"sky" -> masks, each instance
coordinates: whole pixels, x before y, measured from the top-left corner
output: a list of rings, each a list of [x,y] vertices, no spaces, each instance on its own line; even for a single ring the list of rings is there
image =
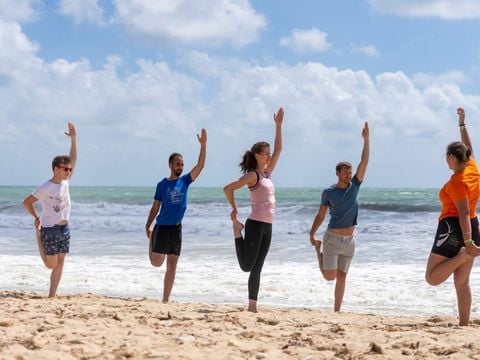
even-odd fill
[[[70,141],[64,134],[69,120],[75,124],[78,134],[78,163],[71,185],[104,186],[152,186],[169,174],[168,157],[173,151],[183,153],[186,172],[196,164],[200,148],[196,135],[204,127],[208,134],[206,165],[195,186],[222,186],[240,176],[239,163],[244,152],[258,141],[274,142],[273,114],[282,106],[285,110],[283,129],[283,151],[273,177],[276,187],[324,187],[336,182],[335,163],[345,160],[357,167],[363,144],[361,131],[365,121],[369,121],[371,152],[365,183],[369,187],[441,187],[451,175],[445,161],[446,144],[460,139],[455,108],[464,106],[475,153],[480,149],[480,0],[309,0],[48,0],[0,0],[0,185],[38,185],[51,177],[51,160],[56,155],[68,153]]]

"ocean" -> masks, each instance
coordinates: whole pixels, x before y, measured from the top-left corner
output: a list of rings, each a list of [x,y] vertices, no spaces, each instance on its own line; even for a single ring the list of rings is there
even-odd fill
[[[433,240],[440,208],[437,189],[378,189],[365,187],[361,189],[359,198],[360,208],[358,220],[356,253],[349,272],[342,311],[349,312],[407,315],[456,315],[456,298],[452,279],[437,287],[428,286],[424,279],[425,266]],[[58,294],[93,293],[109,296],[162,298],[164,268],[153,268],[148,261],[148,242],[143,228],[153,200],[154,187],[72,187],[71,244]],[[183,223],[183,246],[171,299],[176,302],[245,304],[247,300],[247,284],[248,274],[241,271],[236,260],[230,217],[230,208],[225,199],[221,188],[200,188],[193,185],[189,191],[189,204]],[[263,269],[259,297],[259,308],[263,305],[332,310],[334,283],[322,280],[314,248],[310,245],[308,233],[319,206],[322,188],[276,188],[277,209],[273,229],[272,244]],[[22,290],[48,293],[50,271],[44,267],[39,256],[33,229],[33,220],[22,207],[22,200],[33,191],[35,187],[21,186],[1,186],[0,192],[0,290]],[[480,273],[475,265],[471,278],[473,298],[472,316],[480,316]],[[250,210],[247,190],[243,189],[237,193],[240,219],[245,220]],[[321,237],[328,221],[328,217],[317,234]]]

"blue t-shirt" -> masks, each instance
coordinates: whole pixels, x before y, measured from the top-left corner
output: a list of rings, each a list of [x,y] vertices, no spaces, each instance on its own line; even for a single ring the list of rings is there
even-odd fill
[[[327,228],[346,228],[357,224],[358,206],[357,195],[358,197],[359,189],[361,184],[356,175],[354,175],[349,185],[345,189],[337,188],[335,184],[322,192],[321,204],[329,207],[330,213],[330,220]]]
[[[180,225],[187,207],[187,194],[189,185],[193,182],[191,175],[189,174],[184,175],[175,180],[169,180],[165,178],[157,184],[154,199],[161,202],[161,207],[160,212],[156,219],[156,224],[161,225]]]

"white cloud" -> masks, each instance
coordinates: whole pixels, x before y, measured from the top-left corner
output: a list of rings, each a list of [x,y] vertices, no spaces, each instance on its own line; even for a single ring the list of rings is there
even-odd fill
[[[461,73],[435,74],[417,74],[412,78],[401,72],[385,73],[372,77],[364,71],[342,70],[314,62],[291,65],[276,63],[264,65],[232,58],[217,58],[195,51],[186,59],[178,59],[192,68],[180,72],[167,62],[138,59],[136,68],[123,77],[122,58],[110,55],[102,68],[94,70],[88,59],[46,61],[39,57],[37,48],[22,32],[18,25],[0,23],[0,46],[10,50],[0,54],[0,153],[9,155],[0,157],[0,168],[14,170],[0,172],[0,184],[38,184],[50,175],[49,163],[53,156],[68,151],[68,140],[63,134],[67,121],[73,121],[77,126],[79,137],[79,161],[75,184],[108,185],[152,185],[169,170],[165,162],[172,151],[184,153],[187,168],[193,165],[198,155],[198,144],[194,135],[204,126],[209,134],[207,167],[197,185],[221,185],[239,175],[238,162],[244,151],[258,140],[274,141],[272,114],[282,105],[286,111],[284,126],[284,151],[275,175],[277,186],[324,186],[335,180],[334,164],[343,159],[356,163],[361,151],[361,128],[366,119],[371,124],[372,158],[367,176],[368,186],[438,186],[446,167],[442,160],[444,146],[455,138],[455,108],[462,104],[467,110],[467,116],[480,112],[480,97],[464,94],[458,84],[463,79]],[[429,177],[421,178],[410,176],[425,172],[425,164],[429,165]],[[480,126],[472,122],[469,126],[473,135],[480,132]],[[210,69],[205,77],[204,68]]]
[[[36,17],[36,12],[35,7],[40,4],[40,0],[0,0],[0,20],[7,21],[16,21],[20,22],[32,20]]]
[[[477,0],[416,0],[397,0],[393,1],[389,0],[368,0],[371,7],[378,12],[384,14],[390,14],[409,17],[437,17],[449,20],[474,19],[480,18],[480,2]]]
[[[98,5],[98,0],[60,0],[59,5],[59,9],[62,14],[73,18],[74,22],[78,24],[83,23],[93,23],[98,25],[102,25],[104,23],[103,18],[103,10],[99,4]]]
[[[356,53],[360,53],[366,55],[370,57],[378,57],[379,55],[379,53],[375,46],[371,45],[366,45],[368,46],[353,47],[351,50],[351,52]]]
[[[323,32],[316,28],[313,28],[309,30],[304,30],[296,29],[292,30],[290,36],[282,38],[280,41],[280,45],[289,48],[295,52],[302,53],[318,53],[327,51],[331,48],[331,44],[327,40],[327,34]]]
[[[147,0],[115,0],[118,21],[126,25],[133,33],[158,39],[184,43],[201,43],[205,45],[215,45],[224,44],[228,46],[242,46],[257,40],[259,31],[265,28],[266,24],[265,18],[255,11],[248,0],[212,0],[206,1],[186,0],[153,1]]]
[[[412,76],[412,80],[418,85],[423,86],[427,86],[435,84],[441,85],[450,84],[460,84],[465,82],[466,78],[465,74],[457,70],[454,70],[443,73],[439,75],[430,73],[417,73]]]

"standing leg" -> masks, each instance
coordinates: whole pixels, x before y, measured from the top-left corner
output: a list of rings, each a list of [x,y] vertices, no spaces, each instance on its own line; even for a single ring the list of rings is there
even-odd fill
[[[345,290],[346,278],[346,273],[340,270],[337,270],[335,287],[334,296],[335,300],[334,301],[334,311],[336,312],[340,312],[341,307],[343,300]]]
[[[168,302],[171,293],[175,278],[177,265],[179,256],[171,254],[167,254],[167,267],[164,279],[164,283],[163,302]]]
[[[263,233],[261,240],[259,251],[255,262],[250,274],[248,282],[249,298],[249,304],[248,311],[257,312],[257,301],[260,284],[261,271],[270,246],[271,240],[271,225],[270,230]]]
[[[474,260],[472,259],[467,261],[455,270],[454,275],[454,281],[457,297],[457,303],[459,315],[459,326],[467,326],[469,323],[472,299],[470,286],[469,285],[469,278],[473,264]]]
[[[58,286],[62,276],[65,256],[67,254],[63,253],[54,256],[56,259],[56,266],[53,267],[52,270],[50,278],[50,283],[49,298],[51,298],[55,297]],[[52,256],[47,256],[47,260],[50,257],[54,257]]]

